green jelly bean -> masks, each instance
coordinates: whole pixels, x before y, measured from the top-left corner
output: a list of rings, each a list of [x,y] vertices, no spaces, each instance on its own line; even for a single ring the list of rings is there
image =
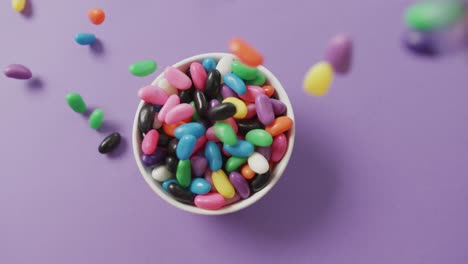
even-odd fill
[[[235,132],[230,124],[225,122],[217,122],[214,126],[214,132],[217,138],[222,142],[228,145],[233,145],[237,143],[237,137]]]
[[[66,100],[68,104],[72,110],[78,113],[84,113],[86,110],[86,105],[80,94],[76,93],[70,93],[66,95]]]
[[[273,143],[273,139],[271,135],[266,131],[262,129],[255,129],[248,132],[245,137],[246,140],[256,146],[264,147],[268,147],[269,146]]]
[[[416,30],[427,31],[435,30],[447,27],[455,23],[462,18],[464,14],[464,10],[463,6],[459,3],[455,1],[431,1],[425,2],[418,3],[408,8],[405,15],[405,19],[408,26]]]
[[[246,83],[248,85],[262,86],[266,81],[266,77],[259,71],[257,71],[257,74],[255,79],[251,80],[247,80]]]
[[[191,164],[190,160],[180,160],[177,167],[176,174],[177,181],[179,182],[179,185],[185,188],[189,187],[191,183]]]
[[[225,168],[227,172],[231,172],[236,170],[241,166],[247,162],[247,158],[243,158],[232,156],[226,161]]]
[[[232,72],[242,79],[245,80],[254,80],[257,76],[258,71],[257,68],[247,66],[239,61],[233,61],[231,65]]]
[[[129,72],[136,76],[143,77],[151,74],[156,70],[157,66],[156,62],[152,60],[146,60],[142,61],[136,62],[129,66]]]
[[[89,126],[94,129],[98,129],[102,126],[104,115],[104,113],[102,109],[97,109],[93,111],[89,117]]]
[[[196,109],[194,101],[191,101],[190,103],[194,109],[194,114],[192,115],[192,119],[193,121],[197,121],[200,120],[200,117]]]

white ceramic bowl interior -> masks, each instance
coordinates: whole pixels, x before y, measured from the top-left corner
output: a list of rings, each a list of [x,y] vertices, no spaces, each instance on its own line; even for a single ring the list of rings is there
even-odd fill
[[[161,184],[153,179],[151,175],[151,169],[143,166],[141,159],[142,152],[141,149],[141,141],[138,126],[138,118],[140,110],[143,106],[145,102],[141,101],[136,112],[133,126],[132,137],[133,150],[135,159],[138,167],[144,179],[154,192],[167,202],[172,205],[182,210],[192,213],[206,215],[220,215],[232,213],[248,207],[256,202],[264,196],[276,185],[286,168],[291,156],[294,145],[295,137],[295,125],[288,133],[289,142],[287,152],[281,161],[277,163],[271,173],[270,179],[267,185],[261,190],[255,193],[248,198],[222,208],[218,210],[208,210],[181,203],[176,200],[162,188]],[[287,107],[286,115],[294,121],[294,115],[291,103],[285,90],[277,78],[265,67],[259,65],[258,69],[266,76],[267,83],[275,88],[278,99],[282,101]],[[199,61],[210,57],[219,60],[222,56],[230,54],[224,53],[206,53],[187,58],[173,65],[173,66],[185,71],[192,62]],[[152,85],[157,85],[160,79],[164,77],[163,72],[153,81]]]

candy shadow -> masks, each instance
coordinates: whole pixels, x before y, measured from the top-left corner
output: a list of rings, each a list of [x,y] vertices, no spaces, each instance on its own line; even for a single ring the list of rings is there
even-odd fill
[[[25,7],[21,13],[21,15],[27,19],[29,19],[33,18],[34,15],[33,0],[27,0],[26,3]]]
[[[121,136],[121,141],[118,147],[112,152],[106,155],[110,159],[118,159],[122,157],[126,152],[128,149],[128,140],[123,136]]]
[[[28,80],[26,84],[29,89],[34,92],[38,92],[44,89],[44,81],[39,77],[34,77],[29,80]]]
[[[103,43],[100,39],[96,39],[96,41],[91,45],[90,46],[90,50],[93,55],[97,56],[101,56],[105,54],[105,47]]]

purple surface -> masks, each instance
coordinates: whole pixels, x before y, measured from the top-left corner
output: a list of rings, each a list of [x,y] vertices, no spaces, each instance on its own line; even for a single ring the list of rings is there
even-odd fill
[[[287,263],[352,263],[369,264],[422,263],[427,264],[466,263],[468,258],[468,176],[468,119],[467,56],[461,55],[432,60],[415,57],[402,50],[399,43],[402,30],[401,15],[409,0],[292,1],[252,0],[134,1],[33,1],[33,6],[25,16],[12,11],[8,0],[0,2],[1,64],[22,63],[32,70],[35,78],[29,82],[0,78],[0,117],[2,121],[0,191],[0,263],[74,264],[83,263],[185,263],[198,258],[206,263]],[[152,82],[156,75],[140,78],[130,75],[126,69],[133,61],[155,58],[160,66],[158,73],[167,65],[197,53],[226,50],[228,40],[235,35],[243,36],[264,53],[266,65],[275,73],[288,90],[296,111],[297,141],[293,157],[284,177],[269,195],[252,207],[237,214],[221,217],[208,217],[193,215],[177,210],[155,195],[140,176],[132,156],[130,140],[131,125],[138,102],[137,89]],[[354,36],[356,52],[351,76],[336,79],[329,95],[323,98],[306,97],[301,88],[303,75],[312,64],[323,58],[326,44],[337,32],[346,32]],[[65,94],[72,91],[81,93],[88,105],[106,110],[106,126],[100,133],[88,128],[86,118],[71,111],[65,103]],[[101,156],[96,149],[102,139],[115,129],[124,136],[120,152],[110,157]],[[72,37],[79,32],[95,32],[101,42],[91,48],[77,45]],[[94,26],[87,19],[86,11],[97,6],[107,11],[107,20],[100,26]]]

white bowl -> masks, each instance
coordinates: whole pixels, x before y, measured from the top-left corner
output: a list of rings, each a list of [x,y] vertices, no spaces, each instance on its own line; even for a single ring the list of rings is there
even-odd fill
[[[204,215],[220,215],[232,213],[248,207],[262,198],[274,187],[281,177],[290,159],[294,145],[295,137],[295,129],[294,125],[288,133],[288,149],[282,160],[276,164],[275,168],[271,172],[269,183],[261,190],[255,193],[248,198],[222,208],[218,210],[208,210],[199,208],[195,206],[184,204],[176,200],[162,188],[161,184],[157,182],[151,177],[151,169],[144,167],[141,160],[141,141],[138,126],[138,118],[140,110],[145,103],[141,101],[136,112],[133,127],[132,138],[133,150],[137,165],[144,179],[154,192],[167,202],[172,205],[182,210],[192,213]],[[287,94],[283,87],[276,77],[265,67],[259,65],[258,69],[266,76],[267,83],[274,87],[279,100],[281,100],[287,107],[286,115],[294,121],[293,109]],[[173,66],[185,71],[192,62],[199,61],[210,57],[218,60],[228,53],[206,53],[187,58],[173,65]],[[163,76],[163,72],[153,81],[152,85],[156,85]]]

